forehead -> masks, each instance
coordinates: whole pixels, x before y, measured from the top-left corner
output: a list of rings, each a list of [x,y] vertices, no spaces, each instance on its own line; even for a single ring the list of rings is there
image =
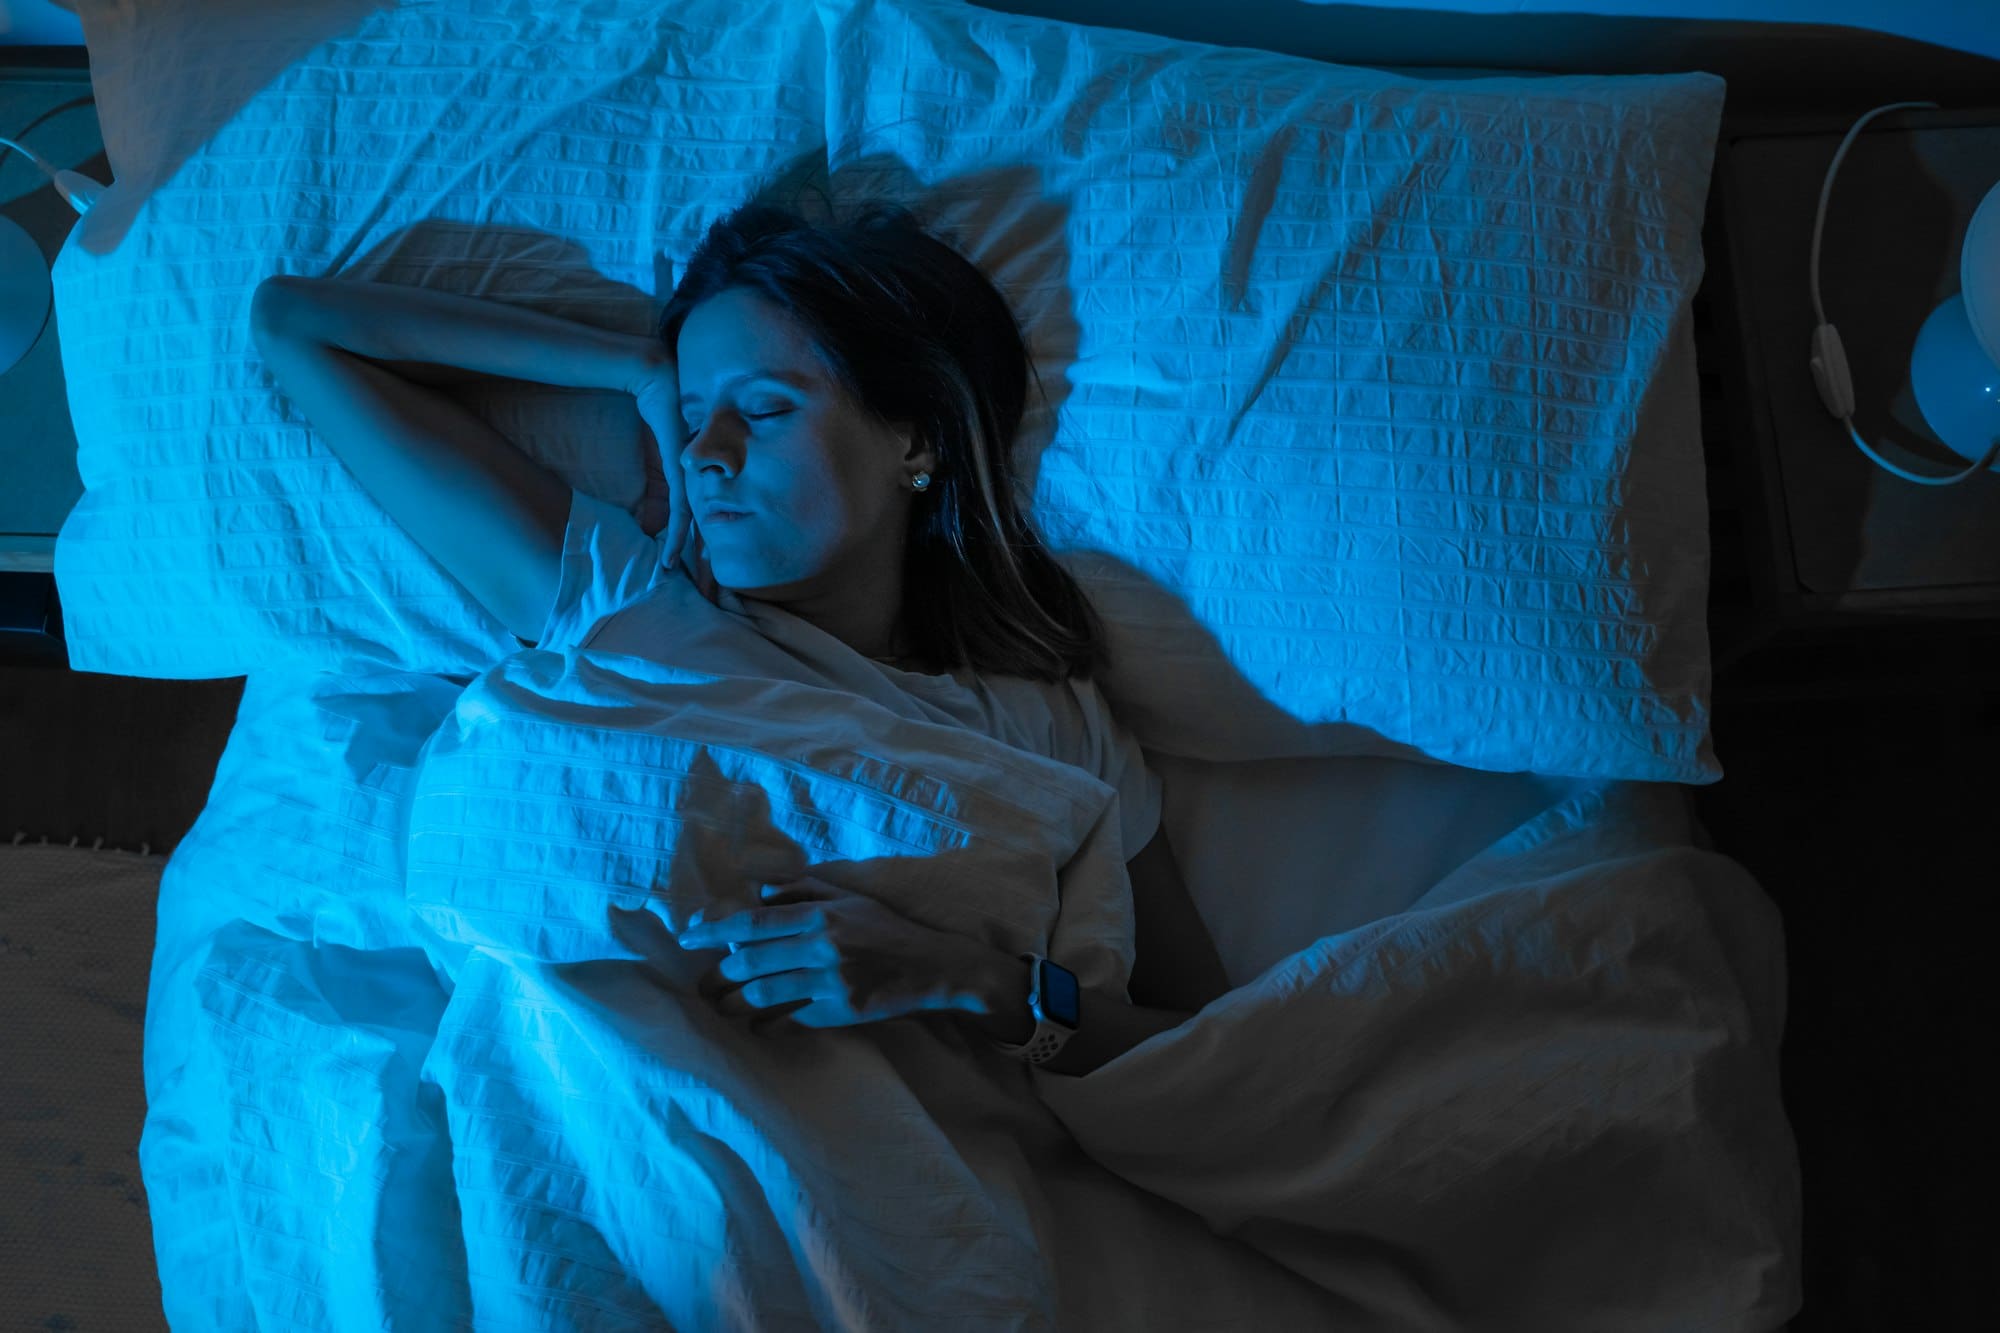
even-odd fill
[[[748,371],[781,371],[817,379],[818,356],[807,335],[785,311],[754,293],[733,288],[703,302],[687,315],[678,337],[676,356],[683,387],[698,394],[713,386],[711,382]]]

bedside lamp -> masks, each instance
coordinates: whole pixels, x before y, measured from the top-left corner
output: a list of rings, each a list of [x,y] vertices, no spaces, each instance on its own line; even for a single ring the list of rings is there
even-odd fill
[[[1915,474],[1879,456],[1853,427],[1854,393],[1845,352],[1835,328],[1826,320],[1818,285],[1821,233],[1834,177],[1855,136],[1876,116],[1898,109],[1938,106],[1927,102],[1889,104],[1869,112],[1853,125],[1834,156],[1823,185],[1813,231],[1811,253],[1812,297],[1817,318],[1809,365],[1818,393],[1830,414],[1843,422],[1857,446],[1881,467],[1906,480],[1925,485],[1953,485],[1991,467],[2000,472],[2000,185],[1990,188],[1970,221],[1960,254],[1961,291],[1939,304],[1921,327],[1911,356],[1910,383],[1925,422],[1944,445],[1969,462],[1964,471],[1944,476]]]
[[[38,245],[28,233],[9,219],[0,218],[0,375],[12,369],[38,341],[47,320],[51,298],[50,269]],[[85,214],[106,187],[74,171],[54,169],[32,151],[9,139],[0,138],[0,143],[23,153],[50,179],[79,215]]]
[[[1968,228],[1961,254],[1961,293],[1939,304],[1920,330],[1912,356],[1912,385],[1924,418],[1947,446],[1970,462],[1990,453],[1990,442],[2000,435],[2000,182],[1982,200]]]
[[[0,216],[0,375],[12,369],[39,339],[47,318],[51,297],[50,271],[39,247],[30,235],[12,220]]]

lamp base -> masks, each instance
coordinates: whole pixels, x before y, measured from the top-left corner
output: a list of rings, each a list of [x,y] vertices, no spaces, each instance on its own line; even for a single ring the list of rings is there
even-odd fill
[[[0,375],[12,369],[38,342],[46,324],[51,302],[51,286],[48,262],[36,241],[13,220],[0,217]]]
[[[2000,368],[1989,359],[1975,336],[1962,295],[1955,295],[1937,306],[1919,331],[1911,359],[1911,385],[1926,424],[1944,446],[1971,464],[1985,456],[2000,436]],[[2000,472],[2000,460],[1988,470]]]

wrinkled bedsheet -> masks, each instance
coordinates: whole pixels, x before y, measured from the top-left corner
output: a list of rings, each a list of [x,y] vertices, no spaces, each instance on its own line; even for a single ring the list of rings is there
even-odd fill
[[[670,940],[692,910],[746,903],[756,881],[806,868],[939,927],[1062,958],[1091,986],[1129,976],[1132,916],[1112,790],[1087,773],[930,721],[888,686],[871,699],[801,678],[734,677],[612,655],[526,651],[469,680],[410,674],[252,676],[209,805],[165,871],[146,1029],[148,1116],[141,1147],[167,1315],[177,1329],[1770,1328],[1797,1308],[1796,1163],[1775,1085],[1784,964],[1775,910],[1739,866],[1690,846],[1676,792],[1642,784],[1590,785],[1503,837],[1397,916],[1312,942],[1184,1024],[1080,1079],[1027,1070],[937,1016],[763,1038],[721,1019],[691,990],[696,963]]]

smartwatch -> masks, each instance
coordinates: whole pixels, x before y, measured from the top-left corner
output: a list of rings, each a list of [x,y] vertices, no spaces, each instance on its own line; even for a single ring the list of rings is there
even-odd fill
[[[1029,1009],[1036,1021],[1036,1028],[1028,1040],[1020,1044],[992,1042],[999,1051],[1034,1065],[1044,1064],[1058,1053],[1080,1025],[1080,994],[1077,979],[1073,973],[1039,954],[1025,953],[1018,956],[1030,963]]]

